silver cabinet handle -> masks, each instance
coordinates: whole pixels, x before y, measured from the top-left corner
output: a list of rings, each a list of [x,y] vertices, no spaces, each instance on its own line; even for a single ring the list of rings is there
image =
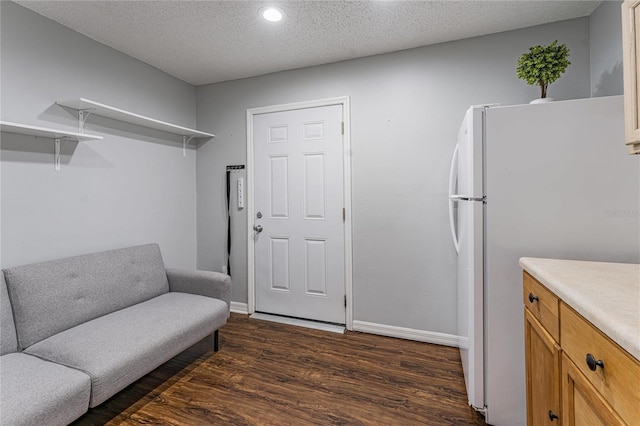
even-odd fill
[[[256,233],[259,233],[263,231],[263,227],[260,225],[254,225],[253,228],[255,232],[256,230]]]

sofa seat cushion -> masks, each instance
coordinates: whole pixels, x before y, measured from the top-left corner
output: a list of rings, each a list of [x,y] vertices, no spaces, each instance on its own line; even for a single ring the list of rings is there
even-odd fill
[[[60,365],[45,361],[32,356],[21,353],[11,353],[0,357],[0,375],[1,379],[0,394],[0,425],[67,425],[87,411],[90,397],[90,377],[82,372]]]
[[[86,372],[91,378],[92,385],[90,407],[95,407],[116,393],[224,325],[227,318],[227,304],[223,301],[203,296],[176,292],[171,292],[95,319],[52,336],[26,349],[25,352]]]

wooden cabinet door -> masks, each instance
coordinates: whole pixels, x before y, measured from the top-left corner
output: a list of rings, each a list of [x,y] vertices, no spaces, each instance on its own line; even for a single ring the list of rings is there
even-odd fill
[[[534,317],[529,310],[525,308],[525,349],[527,404],[527,422],[529,426],[535,426],[550,425],[555,426],[561,423],[560,402],[560,348],[551,336]]]
[[[640,154],[640,77],[638,69],[640,66],[640,0],[625,0],[622,5],[623,54],[624,84],[625,131],[625,141],[631,154]]]
[[[563,411],[562,420],[564,426],[609,426],[626,425],[623,421],[607,403],[594,387],[590,384],[586,378],[567,356],[563,354],[562,359],[562,383]]]

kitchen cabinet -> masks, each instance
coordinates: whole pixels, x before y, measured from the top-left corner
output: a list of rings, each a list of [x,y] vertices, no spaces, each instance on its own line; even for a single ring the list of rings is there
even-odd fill
[[[525,347],[527,404],[527,424],[532,425],[547,425],[558,424],[557,420],[560,412],[560,347],[553,338],[535,318],[529,310],[525,308]]]
[[[597,426],[609,426],[624,425],[624,423],[611,407],[600,395],[594,387],[589,383],[587,379],[567,356],[562,354],[562,389],[563,399],[562,403],[563,407],[562,417],[563,425],[580,426],[584,425]]]
[[[561,400],[560,393],[561,351],[559,344],[559,301],[554,295],[526,272],[523,276],[523,299],[525,306],[525,359],[527,407],[527,425],[555,425],[559,424]]]
[[[560,307],[562,348],[567,362],[566,369],[563,364],[563,378],[569,379],[569,376],[580,377],[579,373],[591,386],[596,395],[591,395],[593,400],[602,399],[604,403],[598,413],[606,424],[625,424],[614,422],[615,414],[621,417],[626,424],[633,425],[640,425],[640,387],[638,383],[640,376],[640,362],[632,357],[605,335],[566,304],[562,303]],[[576,403],[570,398],[565,395],[570,407]],[[579,425],[583,423],[577,421],[569,425]],[[567,393],[563,388],[563,395]]]
[[[622,5],[623,56],[624,86],[625,118],[625,143],[627,144],[630,154],[640,154],[640,73],[639,69],[640,65],[640,0],[625,0]]]
[[[525,270],[523,274],[523,293],[525,324],[525,353],[527,396],[527,422],[529,426],[548,425],[578,426],[583,425],[640,425],[640,387],[637,382],[640,375],[640,361],[631,355]]]

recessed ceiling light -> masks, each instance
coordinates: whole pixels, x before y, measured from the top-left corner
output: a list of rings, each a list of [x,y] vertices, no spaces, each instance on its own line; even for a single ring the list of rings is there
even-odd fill
[[[267,7],[262,9],[261,9],[260,13],[264,19],[270,22],[278,22],[282,20],[284,16],[284,12],[280,9],[275,7]]]

